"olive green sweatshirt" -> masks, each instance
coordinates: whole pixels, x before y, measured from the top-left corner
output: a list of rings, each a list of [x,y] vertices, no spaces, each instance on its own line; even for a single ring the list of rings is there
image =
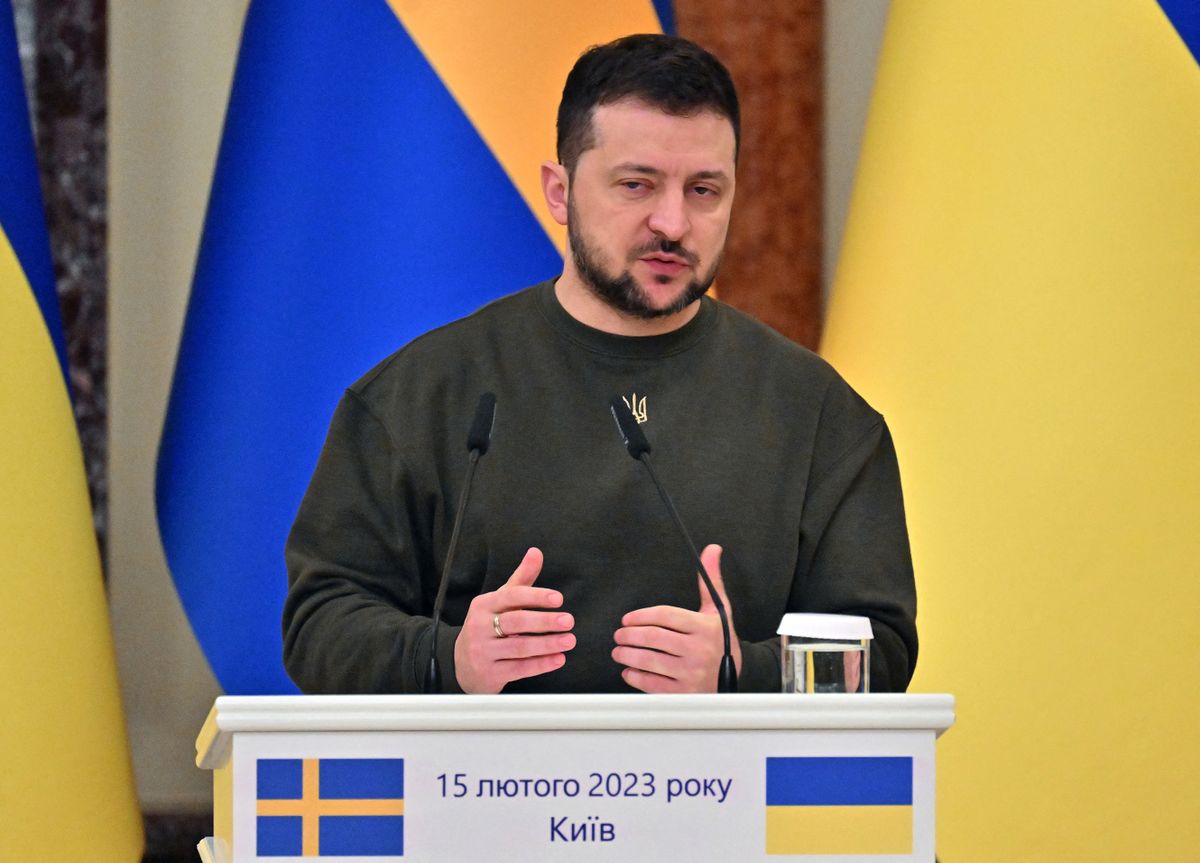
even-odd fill
[[[608,408],[612,396],[624,396],[641,422],[656,470],[698,546],[723,545],[722,572],[743,654],[740,691],[779,691],[778,623],[783,613],[802,611],[867,615],[873,623],[872,691],[903,691],[912,675],[917,653],[914,583],[895,451],[884,421],[824,361],[740,312],[707,297],[686,326],[662,336],[623,337],[588,328],[563,310],[550,281],[489,304],[475,314],[422,336],[391,356],[347,390],[335,412],[324,448],[285,549],[290,583],[283,619],[285,663],[302,690],[315,693],[419,692],[429,654],[432,608],[467,467],[467,434],[480,393],[493,392],[498,402],[491,446],[478,465],[436,645],[447,689],[458,692],[452,649],[472,597],[501,587],[531,545],[545,552],[538,585],[559,590],[576,621],[577,644],[558,671],[509,684],[507,692],[629,692],[610,653],[624,613],[661,604],[697,609],[700,597],[694,563],[643,466],[628,455]]]

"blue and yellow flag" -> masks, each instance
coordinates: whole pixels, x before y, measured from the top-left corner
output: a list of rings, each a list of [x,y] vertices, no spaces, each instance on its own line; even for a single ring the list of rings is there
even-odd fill
[[[0,571],[4,594],[0,604],[0,861],[89,860],[133,863],[141,857],[142,832],[121,705],[105,594],[81,452],[68,389],[62,333],[32,137],[9,0],[0,0],[0,469]]]
[[[330,417],[342,390],[385,356],[414,337],[501,296],[561,272],[560,236],[540,201],[539,164],[554,154],[554,115],[565,75],[582,49],[627,33],[657,31],[669,4],[638,0],[575,4],[536,0],[478,3],[365,0],[331,3],[320,0],[254,0],[248,10],[159,456],[157,482],[158,521],[166,556],[190,622],[221,685],[229,693],[294,692],[281,664],[280,616],[286,588],[283,545],[319,452]]]
[[[344,857],[353,856],[388,857],[404,855],[404,759],[394,758],[324,758],[320,759],[258,759],[256,766],[256,853],[258,857]]]
[[[1088,2],[893,0],[822,351],[889,420],[900,456],[921,608],[922,652],[913,687],[958,695],[958,724],[939,745],[938,850],[943,859],[976,861],[1191,860],[1200,848],[1200,752],[1195,657],[1200,654],[1200,449],[1200,5],[1194,0],[1092,0]]]
[[[913,848],[913,766],[911,757],[770,757],[766,759],[766,852],[770,855],[910,855]]]

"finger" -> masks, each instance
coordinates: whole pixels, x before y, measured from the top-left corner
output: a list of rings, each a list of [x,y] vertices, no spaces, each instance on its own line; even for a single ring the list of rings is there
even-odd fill
[[[649,693],[678,693],[686,691],[686,687],[674,679],[635,669],[627,668],[621,672],[623,680],[630,686],[641,691]]]
[[[519,636],[502,639],[495,639],[496,643],[490,647],[496,661],[503,661],[552,655],[558,653],[564,653],[574,648],[576,644],[576,637],[571,634],[557,634],[545,636]]]
[[[652,650],[622,646],[616,646],[611,652],[612,659],[621,665],[637,670],[651,673],[665,677],[676,679],[682,674],[681,661],[679,657]]]
[[[626,627],[643,626],[656,626],[686,634],[696,630],[699,623],[695,618],[696,612],[672,606],[654,606],[654,607],[638,609],[627,613],[622,617],[621,624]]]
[[[620,628],[613,634],[616,644],[631,647],[652,649],[675,656],[683,656],[687,655],[688,636],[675,631],[655,626],[637,626]]]
[[[516,680],[540,675],[556,670],[564,665],[566,660],[565,654],[561,653],[523,659],[505,660],[497,663],[497,669],[502,678],[506,683]]]
[[[573,628],[574,618],[569,613],[516,610],[499,613],[501,630],[508,636],[531,634],[566,632]]]
[[[728,611],[729,603],[724,586],[720,566],[722,547],[715,544],[710,544],[701,552],[700,559],[717,593]],[[700,597],[700,612],[707,614],[717,614],[716,606],[709,591],[702,578],[697,574]]]
[[[487,595],[485,608],[490,609],[491,614],[524,608],[557,608],[563,604],[563,596],[558,590],[526,586],[505,586]]]
[[[505,585],[515,586],[520,585],[525,586],[532,585],[540,573],[543,563],[543,553],[535,547],[531,547],[527,551],[522,560],[508,580]]]

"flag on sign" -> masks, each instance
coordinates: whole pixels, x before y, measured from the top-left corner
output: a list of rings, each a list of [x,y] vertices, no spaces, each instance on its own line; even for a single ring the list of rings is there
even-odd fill
[[[257,766],[256,854],[260,857],[402,856],[404,852],[404,759],[327,758],[323,759],[258,759]]]
[[[770,757],[766,759],[766,852],[771,855],[821,854],[904,855],[912,853],[913,840],[912,779],[912,757]]]

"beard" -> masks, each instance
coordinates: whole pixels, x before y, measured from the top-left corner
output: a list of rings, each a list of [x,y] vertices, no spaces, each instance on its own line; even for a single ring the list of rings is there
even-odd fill
[[[660,308],[653,305],[647,292],[637,283],[628,267],[615,276],[605,270],[597,255],[584,238],[577,211],[572,201],[568,200],[568,242],[575,267],[584,284],[602,301],[623,314],[645,320],[671,316],[683,310],[705,294],[715,279],[720,260],[719,256],[707,273],[692,279],[669,304]],[[627,255],[627,265],[631,265],[642,256],[657,252],[675,255],[686,260],[694,272],[699,260],[697,255],[683,247],[681,242],[658,238],[648,244],[633,250]],[[659,276],[655,279],[664,285],[671,280],[666,276]]]

